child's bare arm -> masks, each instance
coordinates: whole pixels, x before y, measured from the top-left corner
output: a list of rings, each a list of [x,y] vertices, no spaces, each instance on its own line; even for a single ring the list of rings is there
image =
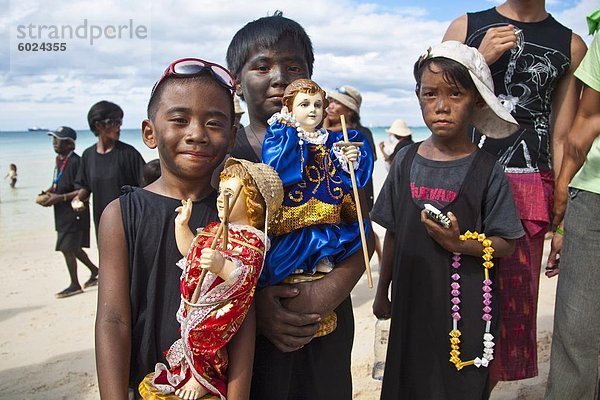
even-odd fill
[[[227,395],[228,399],[237,400],[249,399],[254,355],[254,348],[256,332],[256,318],[254,305],[252,305],[249,310],[244,321],[236,334],[227,345],[229,359],[228,378]]]
[[[380,267],[380,271],[375,298],[373,304],[373,312],[376,317],[380,319],[386,319],[391,317],[391,304],[389,296],[389,288],[392,280],[393,260],[395,249],[395,237],[394,232],[386,231],[384,242],[382,261]]]
[[[191,199],[182,200],[182,205],[174,210],[178,213],[175,219],[175,237],[178,249],[182,256],[186,256],[194,238],[194,233],[189,227],[188,223],[191,216],[193,204]]]
[[[97,314],[95,326],[95,336],[96,358],[100,394],[103,399],[127,399],[128,395],[131,349],[131,307],[129,295],[129,283],[128,254],[119,201],[117,198],[107,206],[101,218],[99,229],[99,264],[100,270],[99,277]]]
[[[448,216],[451,222],[450,228],[445,228],[439,225],[428,217],[426,211],[422,209],[421,216],[421,221],[424,225],[429,235],[445,249],[450,252],[454,252],[474,256],[482,256],[482,244],[476,240],[468,240],[462,241],[458,238],[461,234],[458,221],[453,213],[449,212]],[[510,239],[505,239],[498,236],[493,236],[488,238],[492,241],[492,246],[494,249],[493,257],[504,257],[510,255],[514,252],[515,245],[515,241]]]

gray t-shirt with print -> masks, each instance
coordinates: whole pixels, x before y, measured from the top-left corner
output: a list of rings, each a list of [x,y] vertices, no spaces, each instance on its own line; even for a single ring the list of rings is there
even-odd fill
[[[427,202],[440,209],[452,202],[458,194],[476,153],[470,155],[461,159],[449,161],[438,161],[430,160],[416,154],[411,167],[410,178],[410,188],[413,201],[422,209]],[[482,213],[479,217],[478,226],[483,227],[487,236],[498,236],[508,239],[515,239],[525,235],[516,210],[509,182],[501,166],[496,164],[490,176]],[[408,150],[408,146],[399,151],[393,162],[388,176],[380,192],[371,215],[371,219],[391,231],[395,231],[394,212],[402,212],[398,203],[399,199],[395,198],[393,188],[398,189],[401,182],[401,164]],[[463,232],[467,227],[461,227]]]

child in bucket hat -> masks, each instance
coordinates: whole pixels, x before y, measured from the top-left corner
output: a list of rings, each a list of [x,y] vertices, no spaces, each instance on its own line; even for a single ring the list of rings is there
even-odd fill
[[[474,117],[472,123],[477,129],[488,137],[498,139],[506,137],[515,132],[519,127],[517,122],[494,94],[494,86],[490,70],[482,54],[476,49],[456,41],[446,41],[431,47],[421,56],[415,65],[415,74],[425,61],[437,58],[442,58],[452,60],[465,67],[477,91],[486,105],[480,109]]]
[[[442,394],[450,400],[487,398],[488,365],[493,361],[494,338],[497,334],[498,309],[492,258],[513,254],[515,240],[524,233],[518,217],[506,175],[494,158],[471,142],[468,133],[473,125],[493,137],[509,136],[518,126],[494,96],[490,72],[482,57],[476,50],[456,42],[445,42],[431,48],[415,63],[416,92],[425,122],[432,134],[425,141],[407,146],[398,153],[371,214],[372,220],[386,228],[384,253],[373,311],[378,318],[392,318],[381,397],[385,400],[409,397],[426,399],[439,398]],[[424,211],[432,205],[451,220],[448,228],[439,224]],[[393,287],[391,300],[388,294],[390,283]]]

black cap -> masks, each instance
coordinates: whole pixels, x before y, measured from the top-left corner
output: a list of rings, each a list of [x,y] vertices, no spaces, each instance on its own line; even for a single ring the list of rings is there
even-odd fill
[[[76,141],[77,136],[76,131],[69,127],[64,126],[60,126],[62,127],[58,127],[55,131],[49,131],[48,134],[49,135],[53,136],[61,140],[65,140],[68,139],[74,141]]]

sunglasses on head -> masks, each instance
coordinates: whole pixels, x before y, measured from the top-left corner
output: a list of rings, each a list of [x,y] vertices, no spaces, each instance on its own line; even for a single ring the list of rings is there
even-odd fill
[[[208,71],[217,81],[220,84],[229,90],[233,94],[235,90],[235,80],[229,71],[225,68],[217,64],[197,58],[183,58],[172,62],[154,86],[151,93],[151,97],[153,95],[160,84],[169,76],[191,77],[200,75]]]
[[[123,121],[122,119],[113,119],[109,118],[107,119],[106,119],[99,121],[98,122],[108,127],[110,126],[111,127],[121,126]]]

